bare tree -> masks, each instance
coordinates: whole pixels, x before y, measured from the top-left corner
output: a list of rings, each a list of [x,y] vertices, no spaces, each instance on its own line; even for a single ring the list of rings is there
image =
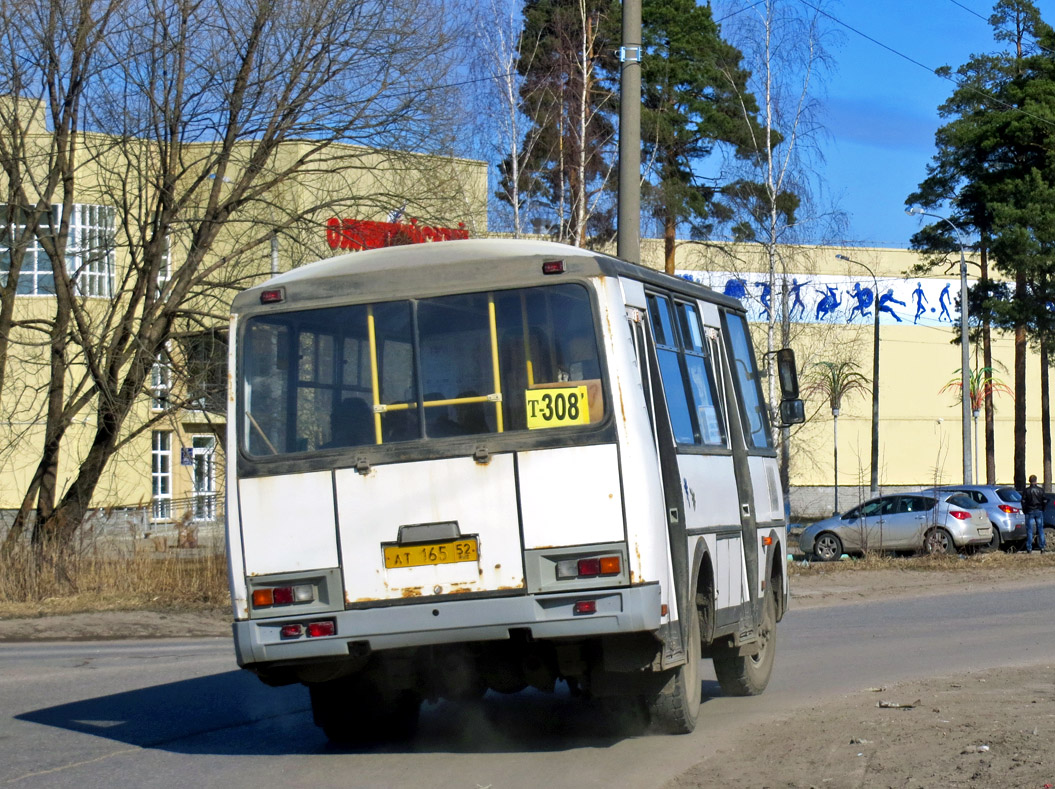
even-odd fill
[[[0,146],[8,207],[8,238],[42,250],[54,285],[43,290],[10,260],[0,313],[0,336],[11,343],[3,357],[35,355],[34,337],[46,337],[49,359],[32,397],[44,423],[39,458],[7,541],[16,540],[34,514],[34,542],[40,546],[68,544],[117,451],[152,423],[130,419],[149,388],[152,369],[174,340],[222,324],[231,294],[261,275],[274,232],[321,231],[319,216],[329,208],[375,213],[409,201],[426,213],[456,198],[456,185],[433,160],[395,151],[443,152],[451,138],[443,118],[452,63],[451,31],[421,19],[445,20],[444,0],[380,0],[370,3],[329,0],[242,0],[218,5],[186,0],[70,0],[29,0],[0,10],[6,55],[0,85],[17,99],[0,104]],[[49,310],[21,319],[14,303],[22,292],[51,296]],[[80,445],[71,479],[59,481],[58,467]],[[89,421],[83,440],[69,431],[75,420]]]
[[[498,194],[501,198],[490,208],[495,211],[507,205],[512,217],[507,217],[514,237],[520,237],[526,230],[532,202],[532,189],[524,184],[525,167],[539,138],[537,129],[532,129],[521,109],[523,80],[517,69],[518,60],[523,57],[530,59],[536,56],[539,43],[521,35],[522,25],[519,2],[515,0],[488,0],[487,4],[481,4],[474,15],[474,43],[471,70],[478,88],[473,93],[475,116],[467,125],[477,136],[475,147],[481,158],[498,162]]]
[[[524,7],[524,22],[517,61],[520,83],[521,110],[528,121],[524,131],[523,159],[518,164],[518,194],[536,205],[541,223],[557,240],[584,245],[589,237],[611,235],[611,212],[609,182],[613,172],[614,99],[608,84],[617,70],[614,48],[617,35],[618,11],[608,0],[528,0]],[[512,162],[508,159],[502,164],[503,186],[500,196],[506,201],[511,191]]]
[[[766,355],[791,344],[791,318],[789,312],[788,288],[794,265],[787,252],[802,238],[820,242],[830,241],[842,222],[841,214],[826,205],[816,166],[822,158],[819,146],[825,132],[819,121],[819,97],[830,58],[825,47],[831,35],[825,28],[826,15],[820,7],[781,0],[765,0],[761,4],[732,0],[722,13],[729,18],[725,35],[743,52],[743,65],[754,74],[748,86],[761,104],[760,121],[762,134],[754,139],[749,171],[724,191],[735,212],[733,229],[736,240],[760,242],[765,251],[769,291],[777,308],[767,310]],[[780,432],[782,486],[788,494],[789,435],[786,429]],[[769,403],[777,403],[775,365],[769,365],[767,376]],[[744,100],[744,120],[750,116],[750,104]]]

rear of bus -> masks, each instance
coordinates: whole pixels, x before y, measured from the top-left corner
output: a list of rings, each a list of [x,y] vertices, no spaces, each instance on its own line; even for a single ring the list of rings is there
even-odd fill
[[[303,682],[311,689],[316,722],[334,739],[358,735],[348,709],[370,698],[389,713],[380,724],[399,730],[412,722],[421,699],[472,697],[491,689],[511,693],[530,685],[550,690],[558,679],[581,685],[627,668],[604,660],[651,661],[666,613],[669,570],[655,452],[617,279],[600,276],[594,257],[568,246],[462,241],[357,253],[292,271],[238,296],[232,308],[228,536],[238,662],[272,684]]]

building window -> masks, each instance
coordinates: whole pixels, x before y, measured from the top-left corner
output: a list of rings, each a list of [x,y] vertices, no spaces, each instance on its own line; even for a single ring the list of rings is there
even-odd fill
[[[54,275],[50,261],[39,241],[38,237],[34,236],[24,253],[16,290],[17,295],[54,295],[55,291]],[[11,225],[0,226],[0,283],[6,286],[11,266],[10,246],[19,240],[25,229],[25,218],[19,211],[16,215]],[[52,222],[57,223],[57,212],[53,212]],[[47,232],[43,227],[37,232]]]
[[[225,330],[211,330],[180,338],[185,366],[187,397],[190,407],[196,410],[223,415],[226,411],[228,338]]]
[[[73,209],[67,242],[66,267],[78,295],[109,298],[113,295],[115,251],[115,209],[105,206],[76,204]],[[39,226],[37,235],[24,253],[16,291],[18,295],[55,295],[55,284],[52,263],[39,240],[39,236],[46,235],[59,226],[61,210],[56,206],[50,217]],[[11,267],[10,244],[25,229],[24,218],[17,215],[12,225],[0,228],[0,283],[6,284]]]
[[[110,207],[94,205],[74,205],[67,251],[67,270],[75,284],[78,295],[109,298],[113,292],[115,210]]]
[[[193,518],[197,521],[210,521],[216,518],[215,457],[216,438],[211,435],[197,435],[192,437],[193,467],[193,487],[194,491],[193,508]]]
[[[172,470],[171,431],[152,431],[152,521],[159,521],[170,520],[172,516]]]
[[[171,361],[164,351],[158,358],[151,370],[151,404],[152,410],[163,411],[169,408],[170,402],[170,394],[172,383],[172,372]]]

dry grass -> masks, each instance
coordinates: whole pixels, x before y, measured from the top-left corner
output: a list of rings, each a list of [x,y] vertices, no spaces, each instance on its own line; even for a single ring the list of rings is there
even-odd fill
[[[230,606],[225,555],[209,550],[167,553],[137,552],[127,555],[91,552],[68,556],[37,559],[29,546],[17,548],[11,556],[0,558],[0,619],[106,611],[163,610],[198,611],[225,609]],[[971,573],[1021,569],[1025,567],[1055,567],[1055,553],[1027,556],[1017,553],[977,553],[967,556],[921,556],[899,557],[872,552],[864,556],[835,562],[788,562],[791,577],[883,571]]]
[[[817,562],[789,561],[789,573],[791,577],[887,570],[930,572],[938,571],[968,573],[982,571],[1019,570],[1025,567],[1055,567],[1055,553],[1024,555],[1020,553],[979,552],[968,555],[899,556],[870,552],[862,557],[854,557],[834,562]]]
[[[6,618],[116,610],[170,610],[193,611],[223,608],[229,605],[226,557],[214,551],[186,552],[182,555],[173,554],[135,553],[129,555],[95,554],[37,556],[29,546],[19,546],[8,556],[0,558],[0,618]]]

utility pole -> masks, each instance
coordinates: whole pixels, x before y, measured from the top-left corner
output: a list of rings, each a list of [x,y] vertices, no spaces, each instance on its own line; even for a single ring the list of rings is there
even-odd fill
[[[624,0],[622,14],[622,45],[619,51],[620,63],[619,178],[617,230],[617,257],[640,265],[640,123],[641,99],[641,0]]]

